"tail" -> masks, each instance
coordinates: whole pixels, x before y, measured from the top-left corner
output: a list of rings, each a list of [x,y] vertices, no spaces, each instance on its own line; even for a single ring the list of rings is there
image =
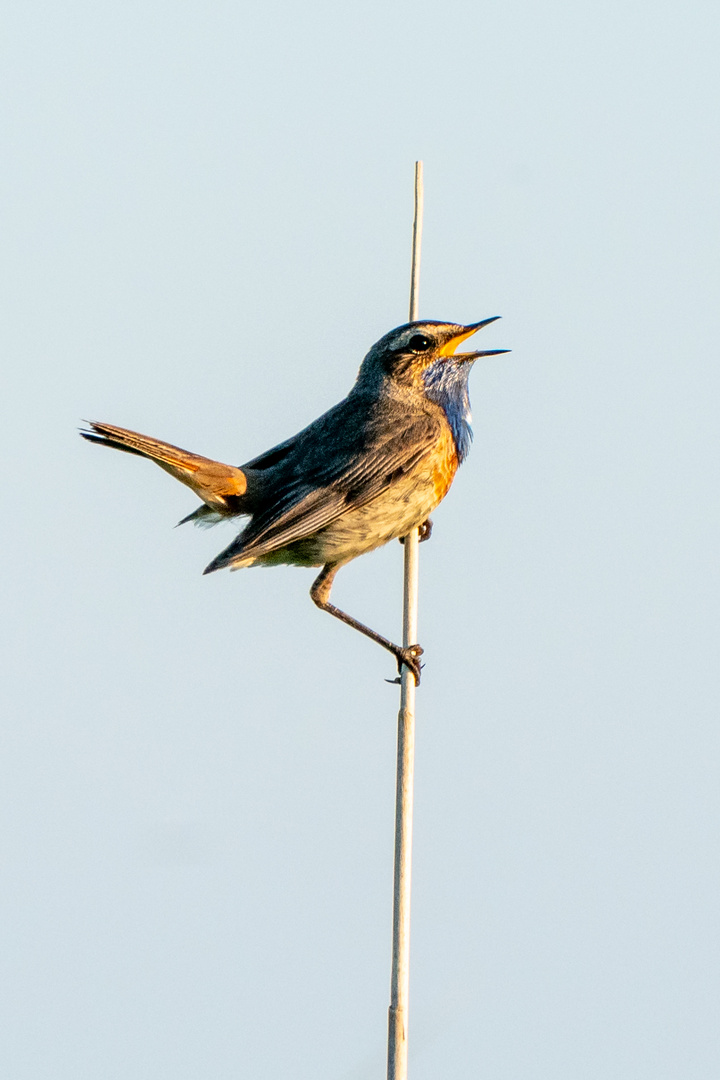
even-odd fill
[[[247,480],[242,470],[189,452],[171,444],[116,426],[97,422],[89,422],[92,431],[81,431],[81,435],[89,441],[148,458],[193,490],[208,507],[222,514],[236,514],[241,511],[240,498],[247,490]]]

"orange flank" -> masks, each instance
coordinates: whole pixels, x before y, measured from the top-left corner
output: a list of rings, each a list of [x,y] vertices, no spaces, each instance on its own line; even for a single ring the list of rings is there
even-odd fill
[[[439,504],[448,492],[458,468],[458,456],[454,439],[449,428],[446,428],[433,453],[432,475],[435,497],[435,505]]]

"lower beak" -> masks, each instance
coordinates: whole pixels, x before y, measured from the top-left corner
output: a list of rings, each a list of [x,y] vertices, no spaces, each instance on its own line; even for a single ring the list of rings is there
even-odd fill
[[[454,354],[452,359],[464,362],[472,362],[478,358],[508,353],[512,350],[501,349],[495,350],[477,351],[468,353]]]

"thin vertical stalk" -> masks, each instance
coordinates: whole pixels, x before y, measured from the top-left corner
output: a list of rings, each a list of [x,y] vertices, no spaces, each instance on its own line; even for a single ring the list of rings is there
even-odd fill
[[[407,1080],[407,1060],[411,873],[415,722],[415,678],[404,665],[401,674],[400,708],[398,719],[393,918],[392,966],[388,1048],[388,1080]],[[418,529],[414,528],[404,541],[403,643],[406,647],[417,643],[418,619]],[[423,174],[422,161],[415,162],[415,189],[409,321],[417,321],[423,205]]]

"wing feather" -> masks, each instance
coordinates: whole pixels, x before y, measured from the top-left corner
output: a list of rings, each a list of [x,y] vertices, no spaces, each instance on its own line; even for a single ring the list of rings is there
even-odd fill
[[[366,422],[359,433],[350,426],[346,431],[337,430],[337,440],[308,439],[305,448],[298,442],[292,461],[278,467],[277,496],[256,513],[242,534],[209,565],[208,571],[226,566],[241,557],[258,557],[313,535],[350,510],[364,506],[385,491],[398,477],[414,468],[419,461],[432,450],[443,431],[439,416],[424,412],[400,417],[397,424]]]

